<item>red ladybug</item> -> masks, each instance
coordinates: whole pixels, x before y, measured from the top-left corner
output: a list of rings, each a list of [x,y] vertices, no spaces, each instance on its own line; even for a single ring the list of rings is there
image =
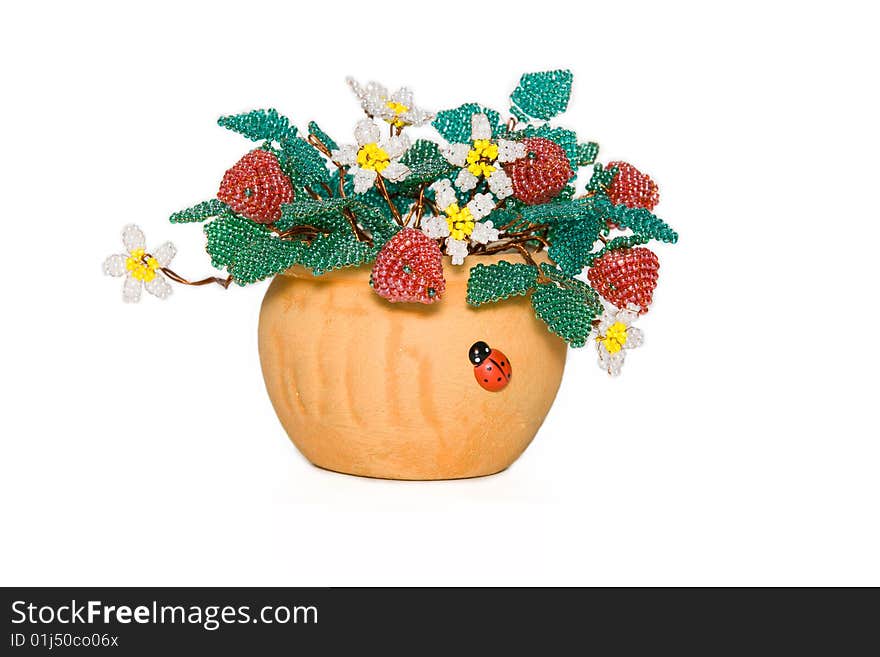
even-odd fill
[[[469,359],[474,366],[474,376],[479,385],[487,391],[494,392],[502,390],[509,382],[512,375],[512,368],[509,360],[499,349],[491,349],[484,341],[478,341],[471,346],[469,352]]]

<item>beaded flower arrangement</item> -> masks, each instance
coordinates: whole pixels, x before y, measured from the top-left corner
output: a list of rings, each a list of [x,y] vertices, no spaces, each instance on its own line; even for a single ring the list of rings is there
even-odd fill
[[[274,108],[219,118],[219,124],[259,144],[225,173],[216,197],[170,215],[171,223],[203,222],[211,264],[228,275],[189,281],[168,268],[176,250],[169,241],[148,252],[143,233],[136,225],[125,226],[122,237],[126,253],[109,256],[102,267],[107,275],[124,278],[123,300],[138,302],[142,288],[161,299],[171,295],[170,281],[187,285],[255,283],[300,264],[317,276],[338,268],[371,265],[370,287],[391,303],[439,303],[445,294],[444,253],[453,267],[490,254],[509,253],[510,259],[491,264],[471,263],[466,302],[474,307],[528,294],[536,317],[573,348],[595,341],[601,367],[613,376],[619,373],[627,351],[642,344],[642,332],[632,324],[649,309],[658,278],[659,258],[643,245],[652,240],[675,243],[678,234],[653,213],[660,196],[654,180],[626,162],[597,163],[598,144],[579,140],[574,131],[549,122],[567,109],[572,83],[570,70],[524,74],[510,97],[510,118],[503,122],[499,112],[473,102],[435,113],[417,107],[407,87],[391,93],[380,84],[348,81],[366,116],[354,126],[353,143],[337,143],[313,121],[304,135]],[[406,128],[431,124],[441,139],[410,139]],[[578,171],[588,166],[587,184],[578,190]],[[547,262],[538,263],[534,254],[546,250]]]

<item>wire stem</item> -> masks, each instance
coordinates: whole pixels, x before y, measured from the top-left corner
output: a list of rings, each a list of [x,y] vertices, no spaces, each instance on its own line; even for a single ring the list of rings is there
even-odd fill
[[[160,269],[167,277],[176,282],[184,285],[193,286],[202,286],[210,284],[217,284],[227,289],[233,280],[233,276],[230,274],[227,278],[211,277],[195,281],[191,281],[182,277],[169,268],[164,267]]]
[[[404,225],[400,214],[397,208],[394,204],[389,194],[383,178],[380,174],[377,173],[376,180],[376,187],[385,200],[395,220],[400,226]]]

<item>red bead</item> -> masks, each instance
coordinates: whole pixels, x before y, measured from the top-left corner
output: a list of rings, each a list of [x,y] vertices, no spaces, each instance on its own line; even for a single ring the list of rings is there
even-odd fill
[[[642,247],[611,250],[596,260],[588,272],[588,279],[593,288],[602,296],[619,308],[625,308],[630,302],[638,306],[641,313],[645,313],[650,305],[659,275],[659,259],[651,250]]]
[[[504,168],[512,182],[514,197],[529,205],[535,205],[548,202],[554,198],[562,191],[574,174],[567,156],[561,146],[546,138],[534,137],[522,140],[526,146],[527,152],[526,156],[505,165]]]
[[[439,245],[421,231],[413,228],[404,228],[386,243],[378,254],[371,273],[370,283],[376,293],[392,302],[415,302],[429,304],[438,301],[445,291],[445,279],[443,274],[442,255]]]
[[[616,204],[622,204],[630,208],[643,208],[651,211],[659,202],[659,189],[656,183],[647,175],[642,173],[632,165],[621,161],[607,163],[606,168],[617,167],[618,171],[608,188],[607,193],[610,200]]]
[[[225,173],[217,197],[229,206],[237,213],[258,223],[269,224],[278,221],[281,216],[281,205],[292,201],[294,197],[293,188],[290,181],[284,174],[275,155],[268,151],[258,149],[247,154]]]

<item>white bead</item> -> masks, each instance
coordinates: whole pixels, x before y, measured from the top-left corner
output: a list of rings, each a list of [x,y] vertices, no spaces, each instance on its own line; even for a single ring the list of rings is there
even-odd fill
[[[644,341],[644,335],[642,330],[636,327],[631,327],[627,329],[627,338],[624,347],[627,349],[635,349],[642,345]]]
[[[488,185],[491,192],[499,199],[505,198],[513,194],[512,181],[503,169],[498,168],[488,177]]]
[[[144,234],[140,228],[132,223],[124,227],[122,235],[123,243],[126,249],[131,252],[137,249],[141,249],[145,248],[145,238]]]
[[[413,105],[413,93],[408,87],[401,87],[391,95],[389,100],[411,108]]]
[[[389,138],[383,147],[390,159],[395,159],[400,157],[410,148],[410,141],[407,135],[402,135]]]
[[[410,175],[410,168],[400,162],[394,161],[384,168],[382,172],[383,177],[393,182],[398,182],[403,180]]]
[[[145,283],[144,286],[149,293],[161,299],[165,299],[171,295],[172,291],[172,287],[162,275],[156,275],[152,280]]]
[[[447,254],[451,256],[453,265],[459,265],[463,264],[464,260],[468,253],[468,246],[467,242],[449,237],[446,241],[446,248]]]
[[[479,179],[467,169],[460,169],[455,181],[455,185],[462,191],[466,192],[472,190],[477,186]]]
[[[127,276],[123,285],[123,302],[130,303],[139,302],[141,295],[142,285],[141,281],[131,276]]]
[[[167,267],[176,254],[176,248],[172,242],[167,241],[151,252],[151,254],[158,262],[160,267]]]
[[[527,152],[525,144],[503,139],[497,139],[497,145],[499,150],[498,154],[497,161],[503,163],[511,162],[526,156]]]
[[[467,162],[467,156],[470,150],[470,144],[452,144],[441,150],[441,153],[448,162],[454,166],[459,167],[464,167]]]
[[[477,221],[488,215],[495,207],[495,203],[493,197],[489,194],[476,194],[472,200],[467,205],[467,206],[474,218]]]
[[[457,203],[457,198],[450,179],[442,179],[432,184],[429,188],[435,192],[435,201],[440,208],[445,211],[449,206]]]
[[[471,136],[472,140],[485,139],[491,139],[492,135],[491,125],[488,118],[485,114],[479,113],[471,116],[472,128]]]
[[[354,132],[357,143],[361,147],[367,144],[375,143],[379,141],[381,134],[379,126],[371,120],[365,119],[358,122]]]
[[[127,256],[122,254],[116,254],[108,257],[103,264],[103,270],[105,275],[116,277],[122,276],[126,271],[126,264]]]
[[[339,149],[331,151],[331,159],[336,162],[344,166],[352,166],[356,164],[358,148],[353,145],[344,145]]]
[[[432,216],[428,217],[423,217],[421,223],[421,229],[427,236],[433,239],[443,238],[449,236],[450,231],[449,230],[448,223],[445,217]]]
[[[371,188],[376,180],[377,174],[375,170],[357,167],[353,167],[350,171],[354,176],[354,191],[359,194],[365,192]]]
[[[472,241],[482,244],[486,244],[492,241],[498,240],[500,230],[493,228],[493,221],[487,221],[485,222],[476,222],[470,237]]]

